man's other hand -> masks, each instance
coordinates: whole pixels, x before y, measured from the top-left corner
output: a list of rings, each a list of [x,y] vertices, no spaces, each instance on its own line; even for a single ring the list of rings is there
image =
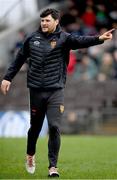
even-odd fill
[[[7,80],[3,80],[1,83],[1,90],[4,95],[6,95],[9,90],[11,83],[11,82]]]

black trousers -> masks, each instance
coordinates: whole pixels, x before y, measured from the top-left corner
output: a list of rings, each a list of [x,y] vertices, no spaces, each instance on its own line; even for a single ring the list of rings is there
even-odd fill
[[[64,89],[61,89],[49,91],[41,91],[37,89],[30,89],[30,118],[31,116],[30,124],[30,128],[28,132],[27,147],[27,154],[30,155],[34,155],[36,151],[36,143],[43,124],[44,119],[45,115],[47,116],[49,131],[48,147],[48,151],[49,167],[56,167],[57,165],[58,156],[60,147],[60,125],[62,117],[64,110]]]

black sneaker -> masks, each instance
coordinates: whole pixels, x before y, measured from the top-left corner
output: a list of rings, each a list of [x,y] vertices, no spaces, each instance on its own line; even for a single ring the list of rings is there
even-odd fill
[[[57,168],[53,167],[52,166],[49,170],[49,172],[48,176],[51,177],[59,177],[59,172],[58,174]]]

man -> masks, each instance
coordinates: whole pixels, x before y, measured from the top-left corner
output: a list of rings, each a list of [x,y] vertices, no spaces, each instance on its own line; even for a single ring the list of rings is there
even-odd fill
[[[67,66],[69,62],[69,53],[71,49],[86,48],[95,45],[103,43],[105,40],[112,39],[112,35],[111,33],[114,29],[107,32],[102,35],[93,37],[89,36],[83,37],[76,37],[72,35],[62,31],[59,24],[59,14],[57,10],[53,9],[46,9],[41,13],[40,18],[41,16],[40,28],[29,37],[25,40],[23,46],[18,53],[14,62],[12,62],[5,75],[1,84],[1,90],[5,95],[9,90],[12,80],[17,73],[20,69],[24,62],[28,59],[29,65],[27,77],[27,85],[29,89],[30,97],[30,111],[31,117],[30,124],[30,128],[28,132],[27,145],[26,170],[30,173],[35,173],[35,160],[36,144],[38,136],[41,130],[45,114],[47,115],[48,124],[49,128],[48,153],[49,165],[49,176],[52,177],[59,176],[57,169],[57,165],[58,157],[60,146],[60,124],[64,110],[64,89],[66,77]]]

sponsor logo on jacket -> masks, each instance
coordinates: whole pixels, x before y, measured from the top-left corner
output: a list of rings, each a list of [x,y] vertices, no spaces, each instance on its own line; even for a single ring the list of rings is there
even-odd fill
[[[41,45],[40,44],[40,41],[36,41],[38,40],[34,41],[34,45],[37,46]]]

